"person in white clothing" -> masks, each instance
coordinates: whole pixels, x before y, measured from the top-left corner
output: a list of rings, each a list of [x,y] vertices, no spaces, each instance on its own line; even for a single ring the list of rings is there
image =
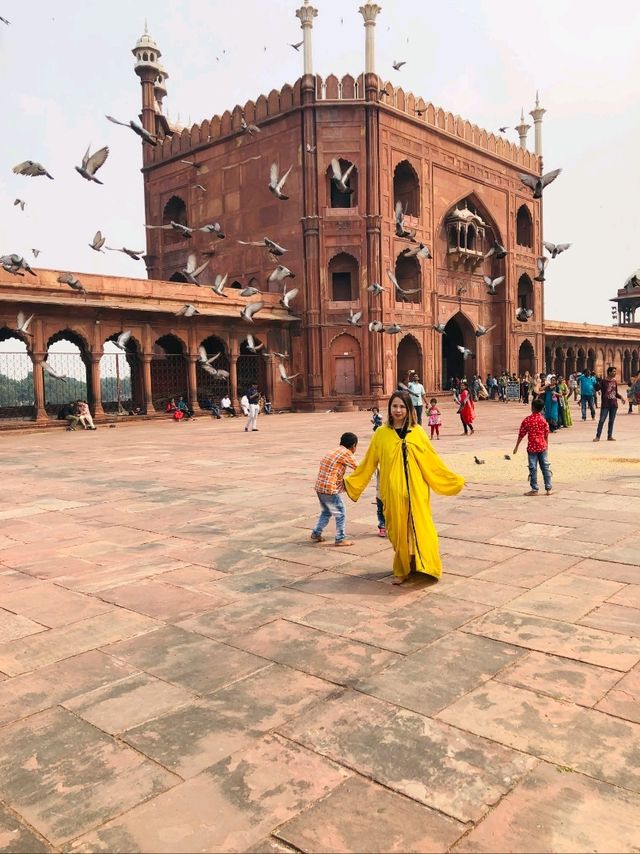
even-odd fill
[[[249,416],[249,403],[248,398],[245,393],[240,399],[240,406],[242,411],[245,416]]]
[[[80,422],[86,430],[87,429],[95,430],[97,429],[94,425],[92,417],[87,402],[80,399],[77,403],[77,410]]]
[[[220,404],[220,408],[230,416],[235,417],[236,415],[235,411],[232,406],[230,397],[226,394],[221,400]]]
[[[247,423],[245,427],[245,432],[258,432],[257,421],[259,410],[260,393],[258,387],[253,383],[248,390],[246,396],[247,397],[249,410]]]

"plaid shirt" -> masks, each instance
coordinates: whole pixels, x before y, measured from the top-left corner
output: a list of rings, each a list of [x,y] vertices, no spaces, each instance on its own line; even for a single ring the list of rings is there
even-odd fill
[[[321,460],[315,487],[316,492],[324,494],[337,494],[344,491],[344,484],[343,479],[347,467],[354,469],[356,468],[356,462],[353,453],[341,445],[339,448],[325,455]]]

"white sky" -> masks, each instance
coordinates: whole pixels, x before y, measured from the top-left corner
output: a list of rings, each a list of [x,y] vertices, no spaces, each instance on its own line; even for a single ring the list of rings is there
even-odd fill
[[[141,91],[130,51],[143,30],[145,13],[169,75],[166,104],[173,119],[201,121],[300,76],[303,58],[287,45],[302,38],[294,2],[255,0],[155,0],[150,4],[111,0],[107,7],[63,0],[50,4],[28,0],[0,0],[0,13],[12,21],[10,28],[0,23],[0,78],[3,94],[3,130],[0,157],[0,253],[43,251],[36,264],[59,269],[145,277],[144,265],[118,253],[96,254],[86,245],[99,227],[110,245],[141,249],[145,246],[140,144],[131,131],[106,122],[105,112],[124,120],[138,117]],[[545,240],[575,244],[549,267],[546,288],[546,318],[610,323],[610,298],[640,264],[638,219],[640,99],[637,35],[640,30],[640,3],[618,0],[609,15],[601,4],[564,0],[534,0],[527,4],[504,0],[449,0],[445,3],[378,0],[383,9],[376,29],[378,74],[490,130],[517,123],[522,105],[528,113],[538,88],[546,114],[543,129],[545,170],[563,166],[564,172],[545,194]],[[358,0],[314,0],[319,13],[314,23],[314,66],[319,74],[361,73],[364,60],[364,31]],[[99,174],[105,186],[86,183],[74,170],[90,141],[94,150],[108,143],[112,154]],[[26,158],[41,161],[56,179],[14,177],[11,167]],[[12,204],[18,196],[28,202],[24,213]],[[408,60],[401,72],[392,71],[391,62]]]

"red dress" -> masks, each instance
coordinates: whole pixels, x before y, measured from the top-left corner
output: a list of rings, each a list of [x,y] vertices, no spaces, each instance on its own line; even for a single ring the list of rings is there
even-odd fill
[[[467,425],[471,425],[475,417],[475,411],[473,401],[468,390],[465,389],[461,392],[460,397],[459,412],[462,422]]]

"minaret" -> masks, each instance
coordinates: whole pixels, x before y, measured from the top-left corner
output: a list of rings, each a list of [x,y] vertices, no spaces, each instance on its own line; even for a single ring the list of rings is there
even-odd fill
[[[375,38],[374,31],[376,18],[381,9],[377,4],[367,0],[367,3],[359,8],[359,12],[363,15],[365,30],[365,74],[375,74]]]
[[[162,114],[162,101],[167,94],[166,79],[168,79],[169,75],[162,64],[158,64],[158,71],[154,85],[154,94],[156,102],[158,106],[158,111]]]
[[[161,53],[152,37],[148,34],[147,23],[145,19],[145,29],[132,51],[136,59],[134,69],[141,81],[142,93],[142,111],[140,116],[143,127],[152,134],[156,134],[156,99],[154,88],[160,67],[159,62]]]
[[[318,15],[318,10],[309,4],[309,0],[304,0],[304,5],[296,11],[296,16],[300,19],[303,32],[303,41],[304,75],[313,75],[312,45],[311,34],[313,23],[313,18]]]
[[[527,138],[528,130],[532,127],[525,123],[524,114],[523,108],[521,112],[520,124],[515,127],[520,139],[520,145],[522,149],[526,149],[527,145]]]
[[[535,154],[541,157],[542,155],[542,118],[546,111],[546,110],[539,105],[539,95],[536,90],[536,97],[535,108],[529,113],[532,117],[534,122],[535,144]]]

